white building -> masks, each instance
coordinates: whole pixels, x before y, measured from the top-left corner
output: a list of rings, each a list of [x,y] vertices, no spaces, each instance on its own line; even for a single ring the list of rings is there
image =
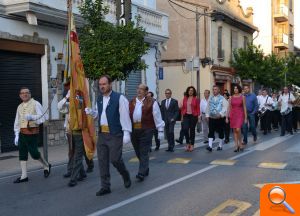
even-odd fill
[[[32,96],[41,102],[46,110],[49,106],[48,145],[60,144],[64,143],[63,119],[57,109],[57,103],[62,97],[62,79],[64,67],[64,62],[60,59],[60,55],[63,51],[65,45],[64,41],[66,36],[67,10],[66,0],[0,0],[0,92],[4,95],[0,100],[0,140],[1,152],[9,151],[13,149],[13,124],[17,105],[21,102],[18,98],[18,92],[21,86],[28,86],[32,91]],[[157,95],[158,93],[157,81],[158,69],[158,63],[160,60],[160,47],[168,38],[168,16],[156,10],[156,0],[132,0],[131,10],[133,19],[139,15],[141,18],[140,24],[146,29],[147,35],[145,39],[150,45],[150,50],[143,58],[148,67],[146,71],[144,71],[132,74],[126,82],[116,83],[115,88],[131,98],[135,93],[137,84],[143,82],[147,84],[151,90]],[[116,23],[116,10],[113,0],[107,0],[106,2],[110,7],[110,12],[106,18],[112,22]],[[77,25],[81,25],[83,21],[80,16],[77,6],[82,1],[78,0],[73,0],[74,11]]]

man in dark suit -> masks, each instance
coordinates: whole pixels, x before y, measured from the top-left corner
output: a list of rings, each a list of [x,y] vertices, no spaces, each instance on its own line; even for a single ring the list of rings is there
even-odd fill
[[[173,92],[169,89],[166,89],[165,92],[166,99],[164,99],[161,103],[161,108],[162,118],[165,123],[165,131],[168,143],[168,149],[165,151],[170,152],[174,152],[174,148],[175,144],[174,139],[174,128],[176,121],[179,112],[178,101],[172,98],[171,99],[172,93]]]

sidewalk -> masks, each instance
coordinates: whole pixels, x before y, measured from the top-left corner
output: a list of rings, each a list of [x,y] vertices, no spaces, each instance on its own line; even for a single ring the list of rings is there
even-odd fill
[[[14,151],[12,152],[4,153],[0,153],[0,177],[3,177],[17,174],[21,173],[19,160],[18,157],[18,151]],[[67,163],[68,151],[68,145],[67,144],[63,145],[49,146],[48,151],[48,159],[50,163],[54,166],[63,164]],[[28,171],[37,170],[37,169],[41,169],[41,166],[39,162],[33,160],[29,154],[29,157],[27,165]],[[179,137],[180,127],[180,122],[178,122],[175,127],[175,139]],[[126,144],[123,148],[123,152],[125,152],[133,150],[132,144]],[[196,139],[195,137],[196,142],[200,140],[202,137],[202,133],[197,133],[196,131]],[[161,148],[167,147],[167,142],[168,141],[164,140],[161,143]],[[153,144],[152,148],[155,148],[155,142],[153,139],[152,145]],[[41,148],[39,148],[40,152],[43,153],[43,151],[42,146]],[[96,158],[96,153],[95,156]]]

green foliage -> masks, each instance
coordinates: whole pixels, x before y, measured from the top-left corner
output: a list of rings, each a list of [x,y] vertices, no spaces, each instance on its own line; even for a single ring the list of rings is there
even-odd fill
[[[237,75],[242,79],[251,79],[257,82],[266,87],[274,89],[279,89],[285,85],[285,73],[287,78],[286,85],[294,84],[299,85],[300,83],[300,59],[293,54],[291,54],[287,57],[281,58],[274,54],[273,53],[268,55],[264,56],[263,51],[258,45],[258,47],[250,43],[246,49],[241,48],[234,51],[234,58],[230,63],[232,67],[236,70]]]
[[[102,75],[107,74],[111,76],[113,80],[124,80],[128,77],[130,73],[139,70],[143,70],[147,67],[141,58],[148,50],[148,45],[143,41],[146,34],[144,29],[140,27],[135,27],[134,23],[130,22],[125,26],[118,26],[104,20],[104,15],[108,13],[108,8],[103,6],[103,0],[85,0],[83,4],[80,8],[80,11],[82,16],[86,22],[86,25],[81,28],[79,37],[80,41],[81,55],[87,77],[94,80],[98,78]]]

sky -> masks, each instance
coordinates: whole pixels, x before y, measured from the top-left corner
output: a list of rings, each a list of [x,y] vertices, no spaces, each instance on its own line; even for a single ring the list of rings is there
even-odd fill
[[[294,45],[300,48],[300,0],[294,0]],[[251,2],[254,0],[240,0],[242,6],[245,8],[248,6],[251,6]],[[265,0],[261,0],[259,1],[263,1]]]

